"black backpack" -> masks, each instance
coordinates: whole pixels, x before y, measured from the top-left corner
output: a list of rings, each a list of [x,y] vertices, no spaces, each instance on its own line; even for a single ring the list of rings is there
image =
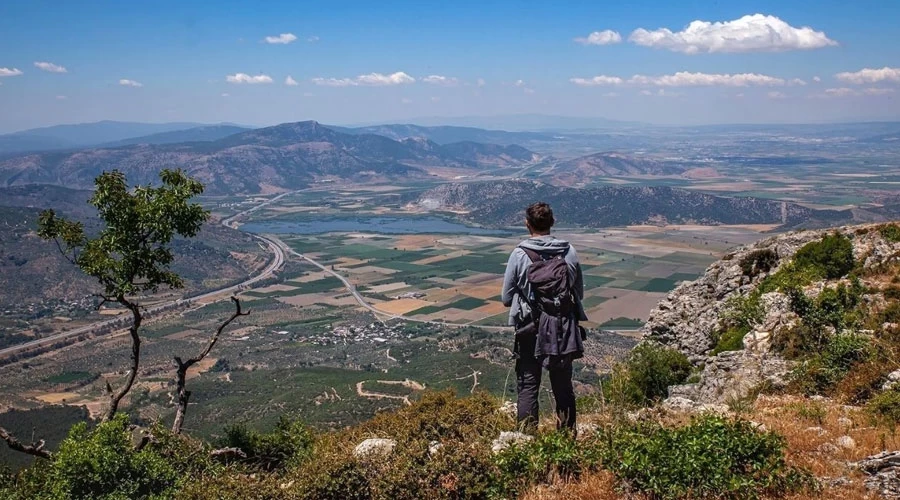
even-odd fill
[[[527,248],[522,248],[531,261],[526,273],[526,278],[530,285],[534,298],[532,308],[552,316],[568,316],[576,305],[573,291],[574,285],[565,257],[568,251],[547,256]]]

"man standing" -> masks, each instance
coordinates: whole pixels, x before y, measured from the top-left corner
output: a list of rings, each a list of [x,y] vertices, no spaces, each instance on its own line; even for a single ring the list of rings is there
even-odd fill
[[[575,429],[576,407],[572,379],[573,370],[572,361],[583,356],[583,330],[577,322],[587,320],[582,304],[583,294],[583,277],[575,249],[566,241],[550,236],[550,231],[555,222],[551,206],[540,201],[527,207],[525,223],[531,237],[521,242],[510,255],[505,273],[501,297],[503,304],[510,308],[509,324],[515,327],[516,333],[515,347],[517,383],[517,421],[524,431],[534,432],[538,421],[538,398],[543,368],[548,371],[556,408],[557,428]]]

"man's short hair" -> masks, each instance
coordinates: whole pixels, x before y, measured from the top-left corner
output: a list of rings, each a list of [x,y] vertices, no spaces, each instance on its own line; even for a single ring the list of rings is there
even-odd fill
[[[550,205],[544,202],[536,202],[526,208],[526,219],[531,228],[536,231],[541,232],[549,231],[555,222],[552,209],[551,209]]]

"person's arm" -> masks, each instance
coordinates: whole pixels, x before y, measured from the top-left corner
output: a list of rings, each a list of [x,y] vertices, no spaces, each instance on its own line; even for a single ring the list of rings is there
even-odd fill
[[[569,250],[571,259],[574,263],[575,273],[574,294],[575,293],[579,300],[583,300],[584,294],[584,284],[583,273],[580,264],[578,260],[577,254],[574,248],[571,246]]]
[[[501,292],[501,301],[505,307],[510,307],[518,290],[517,286],[518,282],[518,260],[516,253],[520,250],[517,248],[510,254],[504,276],[503,284]]]

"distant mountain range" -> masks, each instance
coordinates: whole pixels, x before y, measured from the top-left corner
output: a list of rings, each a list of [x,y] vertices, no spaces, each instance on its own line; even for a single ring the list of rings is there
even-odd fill
[[[350,134],[375,134],[398,140],[409,138],[424,138],[439,144],[446,144],[458,142],[474,142],[506,145],[521,144],[531,142],[561,142],[561,138],[551,134],[539,132],[511,132],[503,130],[488,130],[480,128],[451,126],[426,126],[407,124],[387,124],[354,128],[330,126],[334,130]]]
[[[411,208],[432,211],[444,211],[463,212],[462,217],[478,224],[495,227],[521,224],[524,207],[538,199],[550,203],[561,225],[573,227],[609,227],[651,223],[720,225],[718,224],[775,224],[787,227],[829,225],[853,218],[851,211],[815,210],[791,203],[756,198],[716,196],[693,191],[668,187],[643,187],[613,186],[579,189],[553,186],[530,181],[498,181],[449,184],[444,184],[421,194],[410,204]]]
[[[59,125],[33,129],[7,134],[0,135],[0,153],[12,153],[80,148],[116,142],[139,137],[176,131],[184,131],[198,127],[209,127],[203,124],[186,122],[166,123],[144,123],[109,121],[101,121],[93,123]]]
[[[53,184],[90,190],[94,178],[102,171],[116,168],[125,172],[132,183],[156,182],[158,172],[164,168],[182,168],[206,184],[208,192],[216,194],[249,194],[299,188],[317,180],[333,178],[360,180],[427,177],[431,168],[475,169],[521,165],[539,159],[535,154],[521,147],[467,142],[440,144],[422,138],[397,141],[383,136],[365,133],[344,134],[311,120],[245,131],[212,141],[165,144],[139,144],[108,148],[97,148],[75,151],[56,151],[22,155],[0,161],[0,187],[30,184]]]

